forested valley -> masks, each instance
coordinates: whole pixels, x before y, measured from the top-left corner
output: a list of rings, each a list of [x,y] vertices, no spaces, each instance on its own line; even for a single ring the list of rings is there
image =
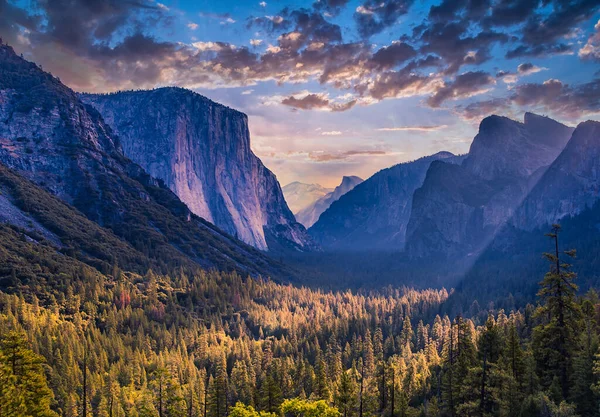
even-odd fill
[[[575,276],[567,263],[575,251],[548,253],[549,271],[541,280],[537,303],[512,311],[466,308],[464,314],[451,317],[443,313],[448,290],[385,289],[375,293],[327,292],[277,283],[264,279],[243,277],[235,273],[180,269],[164,275],[149,270],[143,276],[114,267],[105,275],[83,264],[60,262],[23,240],[31,263],[4,271],[0,301],[0,415],[65,416],[345,416],[599,416],[600,361],[597,357],[600,328],[600,298],[594,290],[578,295]],[[560,229],[556,228],[549,234],[553,249]]]

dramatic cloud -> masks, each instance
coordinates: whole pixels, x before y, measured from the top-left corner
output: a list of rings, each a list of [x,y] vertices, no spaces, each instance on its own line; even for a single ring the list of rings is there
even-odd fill
[[[407,13],[414,0],[368,0],[356,9],[355,16],[358,31],[361,36],[367,38],[380,32],[396,23],[399,18]]]
[[[539,108],[569,117],[576,118],[586,114],[591,114],[600,112],[600,79],[576,86],[570,86],[555,79],[550,79],[541,84],[526,84],[518,86],[510,99],[514,103],[527,108]]]
[[[594,27],[595,33],[591,35],[584,46],[579,50],[578,54],[580,58],[587,60],[591,60],[600,61],[600,19]]]
[[[481,71],[476,72],[468,72],[460,75],[452,82],[446,83],[438,89],[427,101],[431,107],[439,107],[445,100],[454,100],[462,98],[467,98],[487,92],[494,83],[495,85],[495,79],[490,75]]]
[[[479,123],[481,119],[492,114],[506,114],[510,107],[510,100],[506,98],[493,98],[493,99],[475,102],[464,106],[458,106],[454,109],[457,114],[466,120]]]

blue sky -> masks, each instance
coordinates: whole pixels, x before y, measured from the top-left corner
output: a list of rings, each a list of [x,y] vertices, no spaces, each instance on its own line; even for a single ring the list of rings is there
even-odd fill
[[[21,1],[0,0],[0,36],[28,58],[39,63],[75,90],[101,92],[172,85],[184,86],[248,114],[254,151],[285,185],[290,181],[317,182],[329,187],[338,184],[342,175],[358,175],[365,178],[382,168],[442,150],[466,153],[482,118],[493,113],[521,119],[524,111],[536,111],[572,125],[583,119],[597,118],[600,111],[600,4],[590,0],[450,0],[422,1],[416,0],[222,1],[89,0]]]

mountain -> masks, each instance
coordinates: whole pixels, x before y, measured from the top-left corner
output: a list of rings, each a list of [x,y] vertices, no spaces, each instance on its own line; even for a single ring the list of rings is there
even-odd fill
[[[290,208],[295,215],[301,210],[309,206],[332,191],[333,189],[324,187],[318,184],[308,184],[295,181],[281,188],[289,208]]]
[[[600,280],[600,193],[600,122],[586,121],[578,125],[564,149],[543,175],[539,176],[530,193],[516,210],[514,215],[497,234],[465,274],[450,301],[451,306],[465,304],[466,300],[478,299],[480,306],[494,300],[496,308],[512,309],[533,300],[538,289],[538,283],[547,267],[547,261],[539,254],[554,250],[554,243],[544,235],[550,231],[552,223],[559,223],[562,227],[559,237],[560,250],[577,249],[577,257],[571,261],[574,270],[578,275],[578,284],[583,292],[592,287],[597,287]]]
[[[342,196],[353,189],[364,180],[356,176],[344,176],[341,183],[333,191],[328,193],[300,211],[296,213],[296,219],[306,227],[311,227],[319,219],[320,215],[330,207],[332,203],[338,200]]]
[[[95,107],[119,137],[125,155],[141,166],[152,176],[160,179],[197,215],[209,221],[228,233],[261,250],[274,249],[268,245],[267,240],[273,241],[274,245],[303,250],[313,248],[314,244],[301,224],[297,223],[285,200],[276,176],[264,166],[251,150],[247,115],[214,102],[194,92],[179,88],[161,88],[156,90],[122,92],[104,95],[81,94],[81,100]]]
[[[308,231],[314,239],[324,247],[339,249],[364,250],[377,249],[400,249],[404,246],[406,229],[410,214],[413,192],[422,185],[427,170],[432,162],[438,160],[445,160],[458,163],[463,159],[448,152],[441,152],[434,155],[421,158],[415,161],[399,164],[376,173],[332,204]]]
[[[54,195],[76,209],[100,227],[115,235],[144,256],[155,259],[157,267],[199,266],[257,274],[274,273],[278,265],[260,252],[230,236],[192,213],[162,182],[150,176],[139,166],[124,156],[119,141],[97,111],[81,101],[75,93],[51,75],[42,71],[38,66],[18,57],[10,46],[0,45],[0,164]],[[59,207],[51,211],[45,204],[46,198],[33,197],[46,194],[31,191],[13,195],[14,204],[26,212],[36,209],[36,222],[46,215],[53,222],[61,224],[48,229],[56,233],[61,230],[67,246],[75,237],[75,224],[69,224],[68,219],[56,220],[68,211]],[[113,256],[108,262],[118,264],[118,259]],[[91,232],[81,235],[95,240]]]
[[[587,209],[592,208],[600,198],[600,123],[595,121],[587,121],[578,125],[569,141],[561,153],[536,183],[527,197],[512,218],[512,222],[518,229],[531,230],[557,222],[566,217],[576,215]]]
[[[523,123],[499,116],[491,116],[484,119],[472,144],[468,155],[459,167],[441,162],[431,164],[422,187],[415,191],[411,216],[407,230],[407,251],[413,257],[424,257],[435,253],[443,257],[456,256],[472,256],[486,246],[500,227],[508,220],[540,177],[561,152],[571,136],[573,129],[546,117],[526,113]]]

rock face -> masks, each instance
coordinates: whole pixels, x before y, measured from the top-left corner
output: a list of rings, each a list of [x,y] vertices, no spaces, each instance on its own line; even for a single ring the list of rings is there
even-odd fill
[[[561,153],[534,185],[531,191],[512,219],[512,224],[518,228],[525,230],[530,230],[557,222],[568,216],[575,216],[588,208],[592,208],[600,198],[600,123],[595,121],[587,121],[578,125],[566,146]]]
[[[17,56],[11,48],[0,44],[0,162],[52,193],[79,210],[91,220],[112,230],[123,239],[129,242],[138,250],[171,264],[181,264],[190,260],[202,266],[241,270],[256,273],[267,273],[260,265],[267,266],[272,262],[261,253],[235,239],[196,216],[165,186],[123,155],[121,145],[101,116],[94,108],[83,103],[73,91],[35,65]]]
[[[302,226],[296,222],[284,199],[279,183],[273,173],[267,169],[251,150],[247,115],[219,104],[188,90],[177,88],[162,88],[150,91],[124,92],[106,95],[81,95],[82,100],[96,108],[119,136],[125,155],[140,165],[153,176],[160,179],[196,214],[243,241],[262,250],[268,250],[266,234],[284,245],[300,249],[310,249],[313,243]]]
[[[309,206],[327,194],[333,191],[333,189],[324,187],[319,184],[309,184],[298,182],[293,182],[281,188],[288,206],[295,215],[301,210]]]
[[[443,160],[458,164],[463,159],[448,152],[441,152],[434,155],[422,158],[412,162],[404,163],[382,170],[360,184],[331,205],[320,217],[318,221],[309,229],[309,233],[323,246],[334,249],[367,250],[382,249],[387,250],[404,248],[406,228],[410,216],[413,194],[416,189],[422,185],[428,168],[433,161]]]
[[[527,113],[523,124],[500,116],[490,116],[481,122],[479,132],[472,144],[468,155],[460,166],[454,166],[440,162],[431,165],[422,187],[415,192],[412,211],[407,232],[407,250],[410,255],[418,257],[434,254],[445,256],[472,255],[482,249],[493,237],[496,231],[509,220],[535,183],[564,148],[573,130],[551,119]]]
[[[296,213],[296,219],[306,227],[309,228],[319,219],[320,215],[328,209],[334,202],[353,189],[364,180],[356,176],[344,176],[340,185],[337,186],[333,191],[328,193],[307,207]]]

